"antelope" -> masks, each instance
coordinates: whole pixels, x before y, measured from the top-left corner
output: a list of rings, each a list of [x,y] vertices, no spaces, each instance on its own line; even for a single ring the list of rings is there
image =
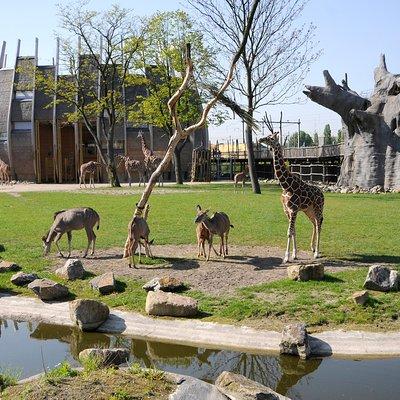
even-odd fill
[[[209,239],[208,241],[209,245],[208,252],[207,261],[209,261],[212,244],[213,235],[215,234],[221,237],[220,252],[219,256],[223,256],[224,259],[228,254],[228,236],[230,228],[234,226],[230,224],[229,218],[226,213],[220,212],[215,212],[213,216],[209,217],[207,214],[209,210],[202,211],[200,205],[197,205],[197,215],[195,219],[195,223],[202,223],[209,232]]]
[[[102,164],[98,162],[92,161],[88,161],[90,162],[85,163],[80,166],[79,187],[81,188],[82,182],[84,185],[86,189],[86,176],[89,172],[89,189],[92,185],[94,189],[95,188],[94,181],[94,175],[97,169],[97,166],[101,166]]]
[[[210,233],[203,223],[202,222],[196,224],[196,232],[198,248],[198,253],[197,257],[199,258],[202,256],[206,257],[205,244],[206,240],[209,244],[210,237]],[[215,249],[213,245],[212,247],[216,255],[219,255]]]
[[[137,171],[139,176],[139,188],[140,186],[142,181],[144,185],[146,184],[145,177],[145,167],[144,163],[138,160],[131,159],[129,156],[125,156],[119,155],[120,156],[116,156],[120,159],[120,161],[118,165],[119,167],[123,162],[128,178],[129,185],[131,188],[132,176],[133,171]]]
[[[3,184],[9,184],[10,182],[10,169],[9,165],[2,160],[0,158],[0,183]]]
[[[143,216],[134,216],[128,226],[128,236],[125,244],[123,258],[130,258],[128,266],[136,268],[134,256],[137,248],[139,245],[139,264],[141,261],[141,248],[142,244],[144,245],[145,251],[147,257],[153,257],[150,248],[150,244],[152,244],[153,240],[149,241],[149,237],[150,231],[149,227],[147,223],[147,218],[150,206],[147,204],[144,210]],[[143,243],[141,241],[143,238]]]
[[[237,173],[234,177],[234,182],[235,192],[237,189],[237,187],[240,182],[242,182],[242,191],[244,191],[244,187],[246,179],[246,176],[248,172],[248,166],[246,166],[244,170],[241,172]]]
[[[71,231],[85,229],[88,240],[88,244],[85,252],[83,256],[85,258],[89,250],[90,245],[92,242],[92,250],[91,255],[93,255],[95,251],[96,236],[93,230],[94,227],[97,223],[97,231],[99,228],[100,218],[97,212],[91,208],[73,208],[70,209],[58,211],[54,213],[54,221],[50,229],[46,235],[42,237],[44,248],[44,255],[46,256],[50,252],[51,244],[54,241],[61,257],[64,257],[59,247],[58,243],[64,233],[67,233],[68,243],[68,254],[67,258],[69,258],[71,254],[71,247],[72,235]]]

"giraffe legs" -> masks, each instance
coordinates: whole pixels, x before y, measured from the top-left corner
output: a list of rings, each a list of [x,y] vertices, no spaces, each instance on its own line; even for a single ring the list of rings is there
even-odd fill
[[[291,240],[293,243],[293,248],[292,257],[294,260],[297,259],[297,249],[296,242],[295,225],[297,214],[297,212],[289,210],[288,209],[287,213],[289,220],[289,225],[287,235],[287,245],[284,259],[284,263],[286,263],[289,261],[290,251],[290,246]]]
[[[314,259],[316,259],[320,257],[319,249],[320,237],[321,230],[323,218],[321,217],[317,220],[316,225],[316,244],[314,252]]]

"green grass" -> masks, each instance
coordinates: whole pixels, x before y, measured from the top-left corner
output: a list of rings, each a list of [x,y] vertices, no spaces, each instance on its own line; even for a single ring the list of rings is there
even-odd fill
[[[50,371],[46,372],[43,378],[47,383],[51,384],[55,384],[66,378],[77,376],[78,372],[72,368],[70,364],[66,361],[64,361]]]
[[[18,382],[20,374],[19,372],[12,370],[0,368],[0,393],[8,387],[14,385]]]
[[[376,294],[373,301],[366,307],[357,307],[347,298],[356,290],[361,289],[366,270],[360,269],[356,271],[346,271],[330,276],[327,281],[299,283],[286,280],[241,290],[231,297],[214,297],[190,291],[188,294],[199,299],[201,310],[212,319],[232,321],[264,320],[266,324],[272,321],[279,323],[289,320],[302,319],[314,326],[329,325],[360,325],[398,327],[397,311],[400,305],[397,293]],[[212,210],[222,210],[228,213],[235,228],[231,230],[230,243],[285,247],[287,224],[280,202],[280,189],[272,186],[264,187],[263,195],[252,195],[248,189],[245,193],[235,193],[231,185],[210,184],[162,189],[163,194],[157,190],[152,196],[149,220],[151,235],[157,244],[178,244],[195,243],[195,229],[194,220],[196,203]],[[110,195],[100,190],[94,194],[77,193],[22,193],[19,198],[0,193],[0,258],[16,261],[28,272],[39,272],[41,276],[61,281],[47,271],[52,261],[42,256],[41,236],[50,228],[53,212],[68,207],[87,206],[95,208],[101,216],[101,220],[97,243],[98,248],[122,247],[126,239],[127,225],[140,195]],[[328,193],[326,197],[325,216],[321,242],[322,254],[331,258],[364,261],[384,261],[400,264],[399,219],[400,194],[364,195],[344,195]],[[146,294],[141,288],[141,282],[123,278],[118,281],[118,292],[101,298],[109,305],[143,312]],[[297,224],[298,248],[308,250],[312,224],[300,213]],[[68,283],[72,297],[100,298],[90,287],[87,279]],[[9,281],[11,273],[0,274],[0,289],[26,294],[32,294],[26,289],[12,286]],[[82,250],[87,242],[83,231],[73,232],[73,248]],[[65,238],[62,244],[65,248]]]

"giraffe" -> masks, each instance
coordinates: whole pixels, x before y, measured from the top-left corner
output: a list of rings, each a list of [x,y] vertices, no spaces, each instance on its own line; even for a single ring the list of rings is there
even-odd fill
[[[138,138],[140,139],[142,152],[144,156],[144,162],[145,168],[149,178],[161,162],[162,161],[159,157],[155,155],[151,149],[149,149],[145,141],[142,131],[141,130],[138,134]],[[163,175],[161,174],[160,176],[158,186],[163,185]]]
[[[2,185],[4,181],[4,184],[9,184],[10,182],[10,169],[9,165],[2,160],[0,158],[0,182]]]
[[[237,187],[240,182],[242,182],[242,191],[244,191],[244,187],[246,179],[246,176],[248,172],[248,167],[247,165],[243,171],[236,174],[235,174],[234,178],[234,182],[235,192],[237,189]]]
[[[132,173],[136,171],[138,172],[139,178],[139,188],[142,182],[145,186],[145,167],[144,163],[138,160],[131,159],[129,156],[124,156],[121,155],[117,156],[120,160],[118,167],[123,161],[126,172],[127,172],[129,185],[131,188],[132,177]]]
[[[90,162],[85,163],[80,166],[79,187],[81,188],[82,182],[84,185],[86,189],[86,175],[89,174],[89,189],[92,185],[94,189],[95,188],[94,181],[94,175],[96,172],[97,166],[101,166],[102,164],[98,162],[92,161],[88,161]]]
[[[304,182],[299,176],[291,173],[285,165],[281,146],[278,139],[278,133],[274,133],[266,137],[261,138],[259,142],[270,146],[273,150],[273,161],[275,173],[278,180],[283,191],[281,199],[284,211],[289,221],[287,245],[284,261],[285,263],[289,261],[290,247],[290,241],[293,240],[293,250],[292,257],[295,261],[297,254],[295,224],[298,211],[303,211],[313,224],[313,231],[311,241],[311,249],[314,254],[314,258],[320,257],[319,250],[319,246],[321,230],[323,219],[324,196],[321,190],[317,187]]]

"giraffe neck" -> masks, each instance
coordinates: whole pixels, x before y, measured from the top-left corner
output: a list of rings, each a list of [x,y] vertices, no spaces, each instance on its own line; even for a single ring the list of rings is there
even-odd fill
[[[141,136],[141,141],[143,156],[144,154],[145,158],[149,158],[151,155],[152,154],[150,150],[147,146],[143,136]]]
[[[282,189],[286,190],[290,189],[293,178],[292,174],[288,170],[285,165],[281,146],[278,143],[273,149],[273,163],[276,176],[279,181],[280,185]]]

